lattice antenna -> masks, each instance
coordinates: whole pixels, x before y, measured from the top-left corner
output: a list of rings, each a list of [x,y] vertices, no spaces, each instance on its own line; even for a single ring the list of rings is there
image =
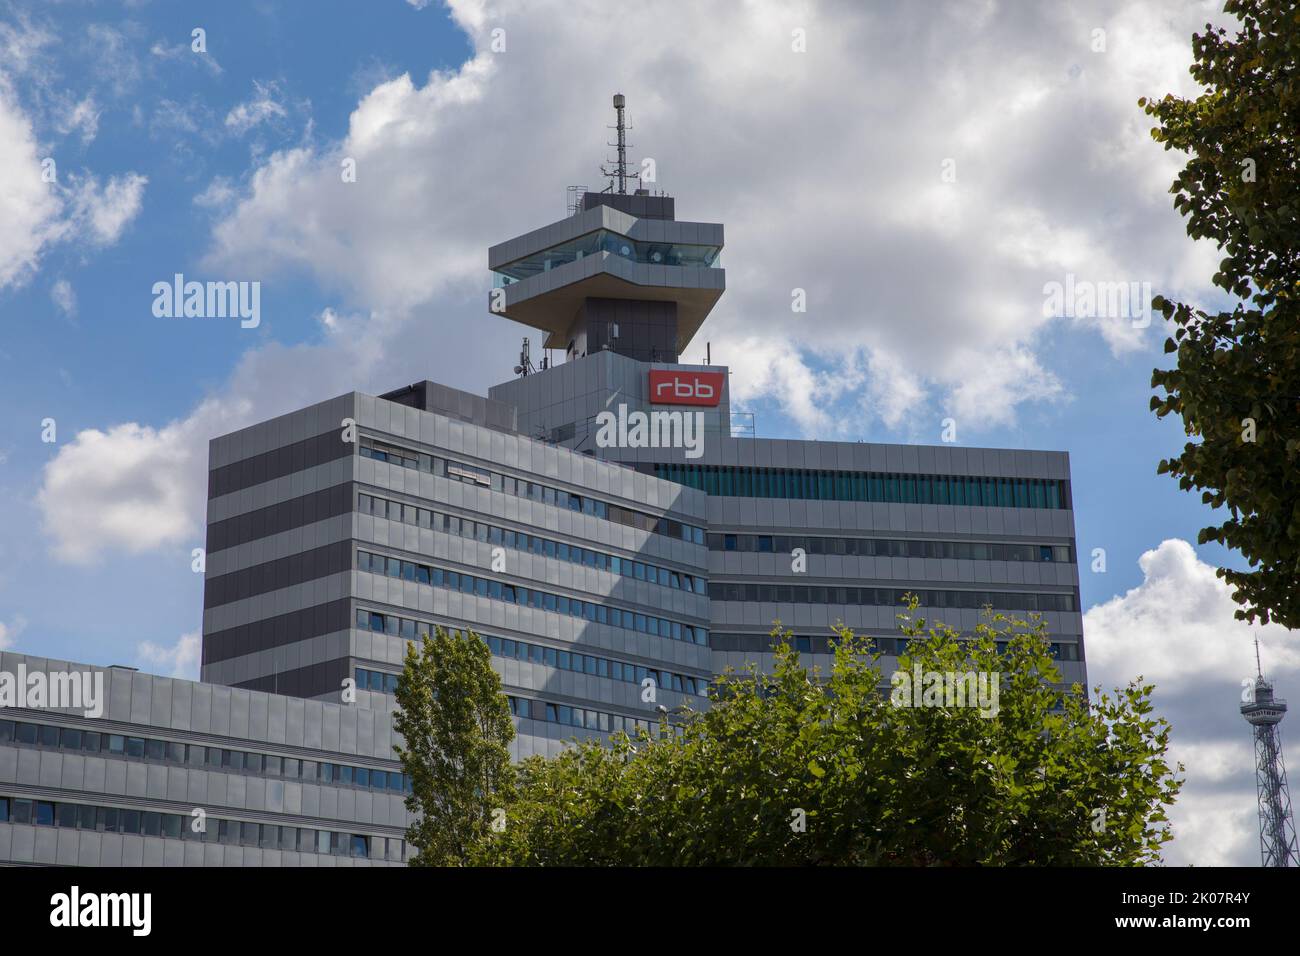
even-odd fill
[[[628,145],[626,141],[626,130],[632,128],[625,125],[625,99],[624,94],[618,93],[613,96],[613,103],[616,113],[616,126],[611,128],[617,131],[617,142],[606,144],[617,148],[617,157],[613,164],[602,165],[601,174],[609,179],[609,185],[602,191],[626,195],[628,180],[639,180],[639,173],[627,173],[626,149]]]
[[[1279,726],[1287,710],[1287,701],[1275,697],[1272,683],[1263,678],[1257,637],[1255,638],[1257,674],[1248,700],[1241,704],[1240,711],[1252,728],[1256,754],[1256,776],[1262,865],[1266,867],[1300,867],[1300,860],[1283,758]]]

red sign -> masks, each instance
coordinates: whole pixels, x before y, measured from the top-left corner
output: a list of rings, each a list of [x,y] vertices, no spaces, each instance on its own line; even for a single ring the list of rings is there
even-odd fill
[[[652,404],[667,404],[717,406],[720,401],[725,373],[678,370],[650,370],[649,375],[650,400]]]

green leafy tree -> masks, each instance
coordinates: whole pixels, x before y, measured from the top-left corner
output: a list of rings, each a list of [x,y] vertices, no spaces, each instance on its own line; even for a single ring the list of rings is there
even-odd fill
[[[946,700],[935,706],[910,706],[887,689],[878,657],[868,642],[840,628],[830,674],[807,670],[778,627],[774,670],[767,676],[751,668],[719,677],[706,712],[670,714],[655,733],[615,734],[608,747],[588,739],[552,758],[532,757],[518,766],[518,780],[502,832],[485,832],[470,856],[474,863],[504,865],[1120,865],[1158,861],[1161,844],[1171,838],[1164,812],[1182,785],[1166,761],[1168,723],[1151,717],[1150,687],[1137,684],[1089,703],[1078,687],[1062,689],[1043,626],[990,615],[970,640],[909,615],[900,615],[911,644],[899,663],[901,673],[988,674],[999,686],[996,713]]]
[[[1166,147],[1190,154],[1170,191],[1193,239],[1212,239],[1225,254],[1212,282],[1237,302],[1230,310],[1211,313],[1157,296],[1153,304],[1175,327],[1164,351],[1178,353],[1175,369],[1153,371],[1152,386],[1166,393],[1150,400],[1156,416],[1180,415],[1189,441],[1179,456],[1160,462],[1158,471],[1176,477],[1182,490],[1201,489],[1204,503],[1227,510],[1225,521],[1200,530],[1199,542],[1215,541],[1242,553],[1250,570],[1219,568],[1218,575],[1233,586],[1238,618],[1300,627],[1300,66],[1300,8],[1294,0],[1228,0],[1223,9],[1241,22],[1234,38],[1208,24],[1204,33],[1194,35],[1192,76],[1206,89],[1198,98],[1138,102],[1158,123],[1151,135]]]
[[[406,838],[416,852],[410,863],[419,866],[466,865],[471,849],[481,842],[494,824],[493,814],[507,803],[513,778],[508,746],[514,735],[510,712],[486,644],[472,630],[463,638],[452,637],[440,626],[432,637],[424,633],[418,652],[414,641],[407,646],[403,672],[397,685],[394,725],[405,744],[394,748],[412,785],[405,804],[415,818]]]

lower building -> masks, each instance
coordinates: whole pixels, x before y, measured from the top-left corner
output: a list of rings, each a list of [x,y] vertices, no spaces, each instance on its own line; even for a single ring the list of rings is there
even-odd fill
[[[100,866],[393,866],[406,860],[405,780],[391,750],[395,741],[390,715],[383,711],[144,674],[125,668],[102,668],[0,652],[0,682],[22,690],[36,674],[46,687],[79,682],[98,683],[102,690],[76,707],[50,707],[51,698],[23,702],[35,705],[0,708],[0,863]]]

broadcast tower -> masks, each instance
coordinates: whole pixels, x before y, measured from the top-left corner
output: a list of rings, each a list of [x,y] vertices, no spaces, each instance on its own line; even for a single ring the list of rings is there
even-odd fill
[[[1266,867],[1294,867],[1300,863],[1281,746],[1279,725],[1287,710],[1287,701],[1275,698],[1272,683],[1263,678],[1259,660],[1258,643],[1256,639],[1257,676],[1253,684],[1251,699],[1240,706],[1241,713],[1253,727],[1256,755],[1256,770],[1262,865]]]

